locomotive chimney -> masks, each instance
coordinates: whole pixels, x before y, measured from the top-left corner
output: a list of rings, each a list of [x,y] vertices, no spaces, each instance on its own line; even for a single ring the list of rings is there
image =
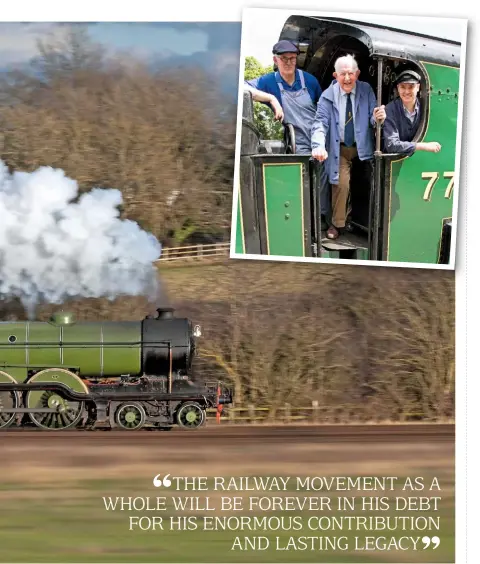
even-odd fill
[[[157,308],[156,310],[157,314],[156,319],[170,319],[174,317],[174,308]]]

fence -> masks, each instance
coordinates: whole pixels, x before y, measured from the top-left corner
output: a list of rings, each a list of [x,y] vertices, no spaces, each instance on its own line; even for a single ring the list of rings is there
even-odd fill
[[[195,260],[202,260],[229,256],[230,247],[230,243],[225,243],[201,244],[196,245],[179,247],[163,248],[161,255],[157,262],[165,262]]]
[[[360,411],[358,405],[350,404],[331,406],[320,405],[314,400],[310,406],[294,407],[287,403],[282,406],[272,407],[259,407],[252,405],[237,407],[225,407],[221,416],[220,424],[308,424],[318,424],[325,423],[329,424],[360,423],[377,423],[386,422],[384,417],[372,420],[371,413],[367,414]],[[395,418],[395,422],[426,421],[424,414],[409,412]],[[216,417],[216,409],[207,410],[207,419],[214,421]]]

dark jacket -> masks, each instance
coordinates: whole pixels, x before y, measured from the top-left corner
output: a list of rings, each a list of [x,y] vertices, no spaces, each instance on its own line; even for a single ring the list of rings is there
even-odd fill
[[[419,127],[421,116],[421,109],[420,105],[416,117],[412,123],[405,114],[403,104],[400,98],[396,98],[386,106],[386,119],[383,126],[384,152],[389,153],[400,153],[409,156],[413,154],[416,148],[416,144],[411,142],[414,137]]]

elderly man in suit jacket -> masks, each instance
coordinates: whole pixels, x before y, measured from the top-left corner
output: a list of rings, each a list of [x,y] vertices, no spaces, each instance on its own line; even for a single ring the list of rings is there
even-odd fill
[[[384,106],[377,107],[376,97],[370,85],[358,80],[360,72],[353,56],[347,55],[338,59],[335,63],[334,81],[322,94],[317,106],[316,116],[312,128],[312,157],[320,161],[325,161],[326,172],[332,188],[332,213],[331,224],[327,232],[327,238],[336,239],[345,226],[347,213],[347,204],[350,187],[350,174],[353,159],[358,158],[363,161],[374,158],[374,142],[373,129],[377,123],[383,123],[386,115]]]

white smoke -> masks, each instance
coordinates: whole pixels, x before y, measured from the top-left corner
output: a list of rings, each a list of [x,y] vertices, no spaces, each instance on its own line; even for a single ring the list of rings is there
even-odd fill
[[[30,316],[40,302],[58,304],[70,298],[116,298],[122,295],[139,296],[157,293],[157,274],[153,262],[160,257],[161,245],[153,235],[144,231],[133,221],[120,219],[118,206],[122,204],[121,191],[114,189],[94,189],[78,197],[78,183],[68,178],[62,170],[43,167],[31,173],[17,172],[10,174],[5,164],[0,160],[0,299],[19,298]]]

